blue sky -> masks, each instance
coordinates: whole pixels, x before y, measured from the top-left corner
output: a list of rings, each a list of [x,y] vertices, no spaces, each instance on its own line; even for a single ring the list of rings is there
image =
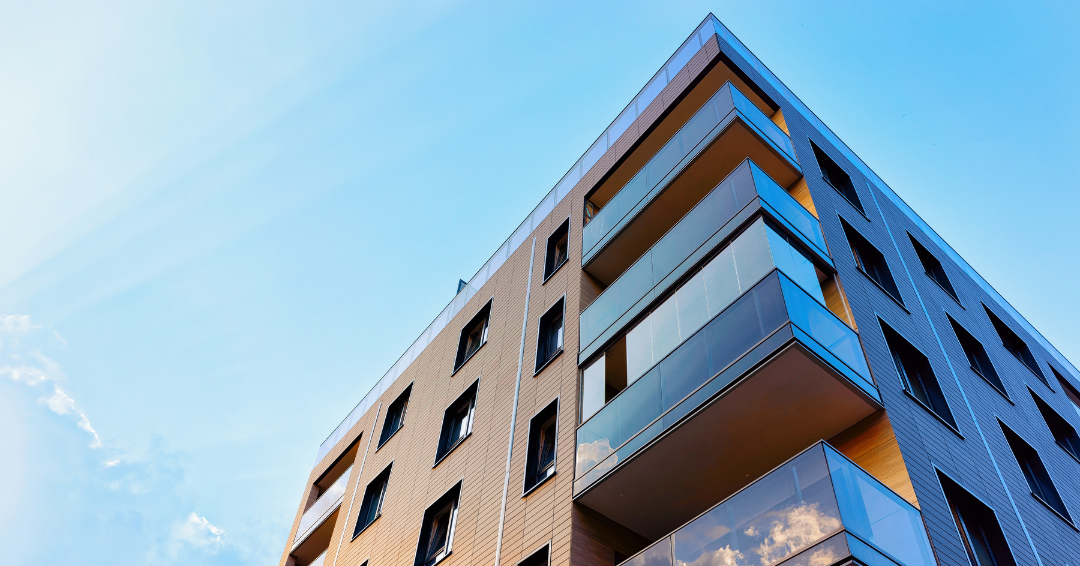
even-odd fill
[[[1080,5],[1073,2],[648,2],[591,3],[421,2],[309,3],[264,1],[156,3],[105,0],[97,3],[41,2],[0,3],[0,433],[0,543],[9,564],[264,564],[277,562],[319,444],[450,299],[460,278],[469,278],[709,11],[713,12],[1068,358],[1080,362],[1076,220],[1080,69]]]

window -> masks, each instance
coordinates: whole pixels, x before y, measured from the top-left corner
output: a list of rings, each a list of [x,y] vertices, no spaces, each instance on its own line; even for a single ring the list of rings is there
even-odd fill
[[[373,480],[368,485],[365,492],[357,522],[354,528],[353,538],[355,538],[381,515],[381,511],[390,476],[392,465],[390,465]]]
[[[544,281],[551,277],[568,259],[568,245],[569,217],[548,237],[547,246],[545,268]]]
[[[959,298],[948,277],[940,261],[925,247],[920,243],[910,234],[908,234],[913,247],[917,254],[927,276],[934,281],[955,300],[959,303]]]
[[[430,566],[440,561],[450,554],[452,545],[458,507],[458,500],[460,492],[460,482],[428,508],[424,514],[414,566]]]
[[[488,325],[491,306],[490,300],[470,321],[462,330],[459,342],[454,371],[456,371],[469,360],[486,341],[488,330]]]
[[[1049,367],[1057,379],[1064,392],[1071,402],[1076,413],[1080,417],[1080,392],[1077,391],[1065,377],[1052,366]]]
[[[1042,381],[1049,386],[1036,361],[1026,343],[1015,333],[1006,324],[984,305],[984,309],[996,330],[1005,348],[1038,377]]]
[[[955,429],[956,423],[943,393],[927,358],[899,334],[882,322],[882,329],[893,358],[896,369],[905,390],[927,408]]]
[[[436,463],[442,459],[468,436],[471,432],[475,408],[475,404],[478,382],[474,382],[445,412],[437,454]]]
[[[546,545],[535,552],[517,564],[519,566],[549,566],[549,545]]]
[[[981,343],[950,316],[947,315],[959,342],[966,355],[971,369],[986,380],[990,384],[1001,393],[1007,397],[1007,392]]]
[[[864,210],[855,187],[846,171],[842,168],[815,144],[811,140],[811,145],[823,179],[843,196],[857,209],[862,213],[865,214]]]
[[[882,289],[900,303],[904,304],[902,298],[889,269],[885,258],[882,253],[858,232],[847,223],[842,221],[843,228],[848,239],[857,268],[878,284]]]
[[[1080,460],[1080,438],[1073,426],[1054,410],[1044,401],[1029,389],[1038,409],[1056,441],[1058,445],[1075,458]]]
[[[558,401],[556,399],[531,419],[525,476],[524,490],[526,494],[546,480],[554,475],[555,468],[557,421]]]
[[[563,348],[564,304],[564,299],[560,299],[540,318],[539,325],[535,372],[539,372],[558,354],[562,352]]]
[[[1000,426],[1033,495],[1059,514],[1067,521],[1071,522],[1071,518],[1036,450],[1014,432],[999,421]]]
[[[1015,566],[1015,562],[1009,550],[1003,533],[992,509],[987,506],[956,483],[939,472],[939,480],[971,566]]]
[[[377,448],[381,448],[402,426],[411,392],[411,383],[388,407],[379,441]]]

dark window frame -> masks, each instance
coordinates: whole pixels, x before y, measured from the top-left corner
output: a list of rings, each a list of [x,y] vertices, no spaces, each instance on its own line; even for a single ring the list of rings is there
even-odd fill
[[[1062,499],[1050,474],[1037,450],[1019,434],[999,420],[998,422],[1004,438],[1012,453],[1020,471],[1028,486],[1033,497],[1042,503],[1057,516],[1076,529],[1069,512]]]
[[[1001,318],[983,303],[984,309],[1005,350],[1015,357],[1020,363],[1038,377],[1041,382],[1052,390],[1048,380],[1042,372],[1038,362],[1026,341],[1017,333]]]
[[[895,371],[905,393],[957,434],[962,436],[947,397],[941,387],[928,357],[905,337],[879,318],[879,322]]]
[[[964,353],[970,369],[984,380],[994,389],[1012,403],[1008,391],[996,370],[984,346],[973,334],[946,312],[947,317],[953,329],[954,334]],[[985,360],[979,360],[980,354]]]
[[[479,379],[477,379],[458,396],[444,411],[443,421],[440,430],[435,462],[433,468],[443,461],[472,435],[478,391]],[[464,428],[464,432],[451,442],[449,435],[453,430],[452,425],[456,420],[450,420],[452,416],[456,419],[464,411],[465,417],[459,426]],[[462,412],[461,405],[467,405]]]
[[[568,216],[548,237],[546,246],[545,263],[545,270],[542,285],[546,283],[559,269],[569,261],[569,239],[570,217]],[[560,259],[556,254],[559,240],[563,240],[563,255]]]
[[[414,566],[432,566],[440,562],[452,554],[453,548],[453,540],[457,524],[457,517],[460,506],[460,500],[462,481],[460,480],[425,510],[418,539],[416,554],[414,560]],[[445,542],[437,548],[432,548],[431,531],[436,517],[441,516],[445,510],[447,513],[445,535]],[[440,551],[433,554],[434,549]]]
[[[386,496],[393,466],[393,461],[387,467],[368,483],[363,496],[361,507],[358,514],[352,538],[354,540],[376,521],[382,516],[382,509],[385,503]],[[375,511],[375,515],[366,522],[361,525],[361,521],[366,515],[370,514],[373,495],[372,489],[376,487],[379,491]],[[377,483],[382,485],[376,486]]]
[[[556,475],[557,467],[559,398],[557,397],[530,418],[529,431],[522,497],[526,497],[550,479]],[[552,441],[552,450],[549,462],[544,463],[540,462],[541,450],[541,441],[548,433]],[[554,429],[549,433],[545,429],[550,422]]]
[[[565,294],[539,317],[538,324],[536,358],[534,376],[538,374],[563,352],[565,345]],[[558,319],[559,325],[557,344],[549,342],[550,338],[547,334],[553,319]]]
[[[942,263],[929,249],[920,242],[908,231],[909,239],[923,269],[926,276],[931,280],[962,307],[962,303],[946,272]]]
[[[377,446],[376,451],[380,449],[403,428],[409,402],[411,395],[412,383],[410,383],[390,404],[383,418],[383,426]],[[400,415],[395,417],[395,421],[390,421],[391,412],[397,410],[400,406]],[[392,422],[396,422],[396,427],[391,430],[387,428]]]
[[[1080,463],[1080,438],[1075,427],[1029,387],[1028,389],[1047,427],[1058,446]]]
[[[907,309],[900,291],[884,254],[847,221],[840,217],[841,222],[856,268],[875,284],[880,289],[906,311]]]
[[[861,202],[858,191],[850,174],[816,143],[812,140],[809,141],[822,179],[848,202],[862,215],[867,216]]]
[[[458,344],[454,369],[451,376],[455,375],[487,342],[487,338],[490,327],[490,317],[493,303],[493,299],[489,299],[461,329]],[[470,339],[473,335],[473,329],[481,324],[480,335],[475,347],[469,350]]]
[[[1063,392],[1075,408],[1076,413],[1080,418],[1080,391],[1065,377],[1063,373],[1059,372],[1053,365],[1049,365],[1050,368],[1053,374],[1058,380],[1058,382]]]
[[[959,536],[971,566],[1017,566],[1011,548],[993,508],[980,498],[969,491],[959,482],[935,466],[940,487],[949,509],[951,518]],[[979,559],[975,556],[988,554],[989,561]]]
[[[550,566],[550,554],[551,540],[539,547],[516,564],[518,566]],[[543,552],[543,559],[536,558]]]

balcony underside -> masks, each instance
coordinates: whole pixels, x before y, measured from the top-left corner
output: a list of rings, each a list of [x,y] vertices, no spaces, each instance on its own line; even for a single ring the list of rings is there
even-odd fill
[[[765,172],[783,187],[789,186],[802,175],[796,166],[762,138],[756,128],[748,124],[738,112],[732,112],[717,128],[719,132],[700,153],[693,153],[670,173],[671,180],[661,183],[654,196],[644,198],[638,206],[639,210],[631,211],[612,232],[603,238],[598,246],[584,257],[583,268],[606,285],[610,284],[653,245],[723,179],[747,158],[751,159]]]
[[[691,416],[618,465],[614,470],[576,497],[578,501],[647,538],[655,540],[714,505],[816,441],[831,438],[877,410],[878,404],[793,339],[761,366],[725,390]]]
[[[295,546],[290,554],[295,558],[297,566],[305,566],[309,565],[318,558],[328,549],[337,519],[340,513],[340,508],[337,508],[324,520]]]

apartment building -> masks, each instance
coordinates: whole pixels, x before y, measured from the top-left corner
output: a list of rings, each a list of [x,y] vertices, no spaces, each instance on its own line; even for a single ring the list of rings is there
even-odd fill
[[[1023,565],[1080,565],[1080,394],[1080,374],[715,18],[710,14],[559,182],[321,446],[281,559],[284,566],[630,565],[634,566]]]

